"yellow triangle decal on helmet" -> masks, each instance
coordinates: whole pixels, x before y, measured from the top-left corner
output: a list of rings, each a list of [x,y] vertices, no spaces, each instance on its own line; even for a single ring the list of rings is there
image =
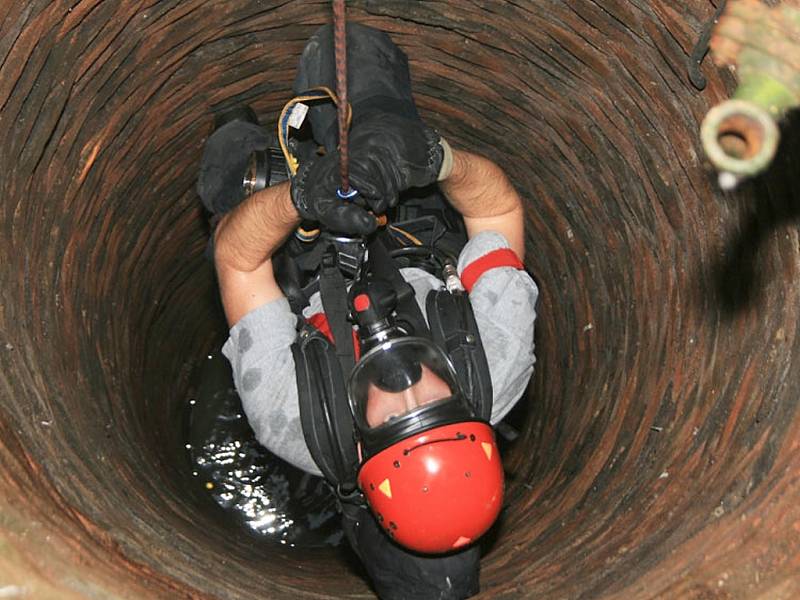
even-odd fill
[[[481,445],[486,455],[488,460],[491,460],[492,454],[492,446],[491,444],[486,442],[482,442]]]
[[[387,478],[378,486],[379,490],[386,495],[390,500],[392,497],[392,493],[389,479]]]

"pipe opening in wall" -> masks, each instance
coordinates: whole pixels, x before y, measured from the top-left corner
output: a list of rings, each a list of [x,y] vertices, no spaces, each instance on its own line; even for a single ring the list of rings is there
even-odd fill
[[[740,160],[752,158],[760,152],[762,147],[765,133],[763,128],[758,121],[745,115],[731,115],[722,121],[719,126],[718,141],[720,146],[727,156]]]

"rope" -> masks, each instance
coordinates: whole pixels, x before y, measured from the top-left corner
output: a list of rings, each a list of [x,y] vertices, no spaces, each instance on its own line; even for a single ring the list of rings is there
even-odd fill
[[[341,187],[339,193],[341,197],[350,197],[349,174],[348,131],[347,63],[346,54],[346,29],[345,0],[333,0],[334,26],[334,40],[336,75],[336,90],[339,101],[337,104],[338,122]]]

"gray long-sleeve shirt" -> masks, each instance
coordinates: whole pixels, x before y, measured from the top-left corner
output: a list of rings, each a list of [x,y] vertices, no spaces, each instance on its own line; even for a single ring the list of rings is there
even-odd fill
[[[305,443],[300,421],[295,369],[291,348],[296,336],[296,316],[291,312],[287,299],[281,298],[252,310],[231,328],[229,338],[221,350],[231,363],[235,386],[241,398],[245,413],[258,441],[270,451],[298,468],[317,475],[321,474]],[[511,267],[498,267],[486,271],[476,282],[469,295],[488,362],[493,390],[492,424],[499,422],[522,396],[533,371],[535,306],[538,296],[537,286],[527,272]],[[460,273],[476,260],[499,248],[509,248],[503,235],[493,232],[481,232],[466,243],[459,257],[458,269]],[[425,271],[417,268],[404,268],[401,273],[414,289],[418,303],[425,315],[425,300],[429,291],[443,288],[443,283]],[[319,294],[314,294],[304,312],[306,317],[323,311]]]

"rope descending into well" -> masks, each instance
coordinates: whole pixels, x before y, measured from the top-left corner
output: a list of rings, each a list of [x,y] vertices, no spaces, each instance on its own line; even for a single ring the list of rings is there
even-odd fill
[[[350,195],[349,176],[348,127],[347,63],[346,50],[346,29],[345,0],[333,0],[334,26],[334,40],[336,75],[336,92],[338,99],[337,109],[338,119],[340,170],[341,182],[340,195],[345,196]]]

